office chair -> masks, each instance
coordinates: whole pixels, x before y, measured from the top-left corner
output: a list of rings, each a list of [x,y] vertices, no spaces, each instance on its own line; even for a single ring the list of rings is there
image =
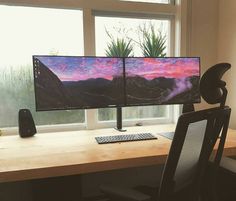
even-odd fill
[[[226,82],[225,82],[221,80],[225,72],[231,68],[231,65],[228,63],[220,63],[213,66],[206,71],[203,75],[200,82],[200,93],[203,99],[209,104],[215,104],[219,103],[221,108],[223,106],[224,108],[227,96]],[[229,184],[230,183],[236,183],[236,160],[231,158],[218,156],[214,159],[213,166],[211,163],[211,171],[210,169],[211,179],[208,180],[212,183],[207,185],[211,187],[213,192],[217,187],[213,187],[217,183],[216,180],[221,180],[228,188],[229,189],[225,189],[228,193],[231,186],[231,184],[226,185],[228,184],[227,183],[224,178],[229,178],[231,179],[227,179]],[[227,199],[225,195],[223,196],[225,201]],[[219,175],[219,179],[215,177],[217,176],[215,175]],[[223,185],[220,185],[222,190]],[[236,193],[236,189],[235,188],[234,193]],[[228,181],[233,180],[230,182]]]
[[[146,186],[140,186],[133,189],[129,189],[121,187],[101,185],[101,191],[112,201],[167,201],[178,200],[198,201],[201,195],[202,186],[209,159],[213,150],[217,138],[221,135],[219,146],[222,148],[224,144],[227,132],[231,109],[228,107],[218,107],[205,110],[186,113],[181,115],[178,120],[168,157],[166,161],[159,187],[154,188]],[[218,155],[223,154],[219,152]]]

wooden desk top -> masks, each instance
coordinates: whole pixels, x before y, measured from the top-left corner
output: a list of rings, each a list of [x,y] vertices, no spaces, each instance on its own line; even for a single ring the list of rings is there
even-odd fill
[[[38,134],[30,138],[21,138],[18,136],[10,136],[0,137],[0,182],[16,181],[41,178],[79,174],[109,170],[123,168],[160,164],[164,163],[169,150],[171,141],[156,134],[159,132],[172,131],[175,129],[175,125],[159,125],[157,126],[133,127],[128,128],[127,132],[121,133],[113,129],[88,130]],[[94,137],[99,136],[117,134],[125,134],[145,132],[151,132],[158,137],[158,140],[128,142],[98,145]],[[236,155],[236,131],[230,129],[226,144],[225,155]]]

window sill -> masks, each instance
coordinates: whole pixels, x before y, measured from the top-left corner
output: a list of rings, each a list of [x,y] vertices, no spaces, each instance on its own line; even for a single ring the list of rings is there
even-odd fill
[[[38,133],[42,134],[45,133],[60,132],[71,131],[86,130],[87,129],[86,124],[63,124],[59,125],[46,125],[36,126],[37,132]],[[171,122],[167,121],[160,121],[160,118],[159,121],[143,121],[142,120],[136,121],[124,121],[123,124],[124,129],[134,127],[142,127],[156,125],[164,125],[171,124]],[[1,128],[0,131],[0,136],[5,136],[18,135],[18,127],[7,127],[5,128]],[[116,126],[114,121],[110,121],[105,123],[103,122],[98,123],[97,127],[92,129],[92,130],[109,128],[113,128]]]
[[[37,133],[44,133],[55,132],[72,131],[81,130],[86,129],[86,124],[60,124],[56,125],[44,125],[36,126]],[[18,135],[18,127],[8,127],[4,128],[2,128],[1,127],[0,132],[1,130],[0,135],[1,136]]]

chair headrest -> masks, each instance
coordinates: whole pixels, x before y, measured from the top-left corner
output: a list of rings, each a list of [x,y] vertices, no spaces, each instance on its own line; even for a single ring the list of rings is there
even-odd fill
[[[226,63],[219,63],[209,68],[203,75],[200,81],[200,92],[202,97],[208,104],[212,104],[221,103],[223,98],[223,90],[225,89],[226,83],[223,81],[221,79],[225,72],[230,69],[231,65],[232,64]]]

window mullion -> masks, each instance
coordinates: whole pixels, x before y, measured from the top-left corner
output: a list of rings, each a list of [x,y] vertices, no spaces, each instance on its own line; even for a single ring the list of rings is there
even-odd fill
[[[91,9],[83,9],[83,18],[84,42],[84,55],[87,56],[94,56],[95,54],[95,18],[92,14],[92,13]]]
[[[88,8],[84,8],[86,9],[83,9],[83,21],[84,39],[84,55],[88,56],[92,56],[95,55],[95,19],[93,15],[92,14],[92,10]],[[97,123],[97,109],[89,109],[91,110],[86,110],[85,115],[86,122],[88,130],[89,129],[93,129],[96,127]]]

